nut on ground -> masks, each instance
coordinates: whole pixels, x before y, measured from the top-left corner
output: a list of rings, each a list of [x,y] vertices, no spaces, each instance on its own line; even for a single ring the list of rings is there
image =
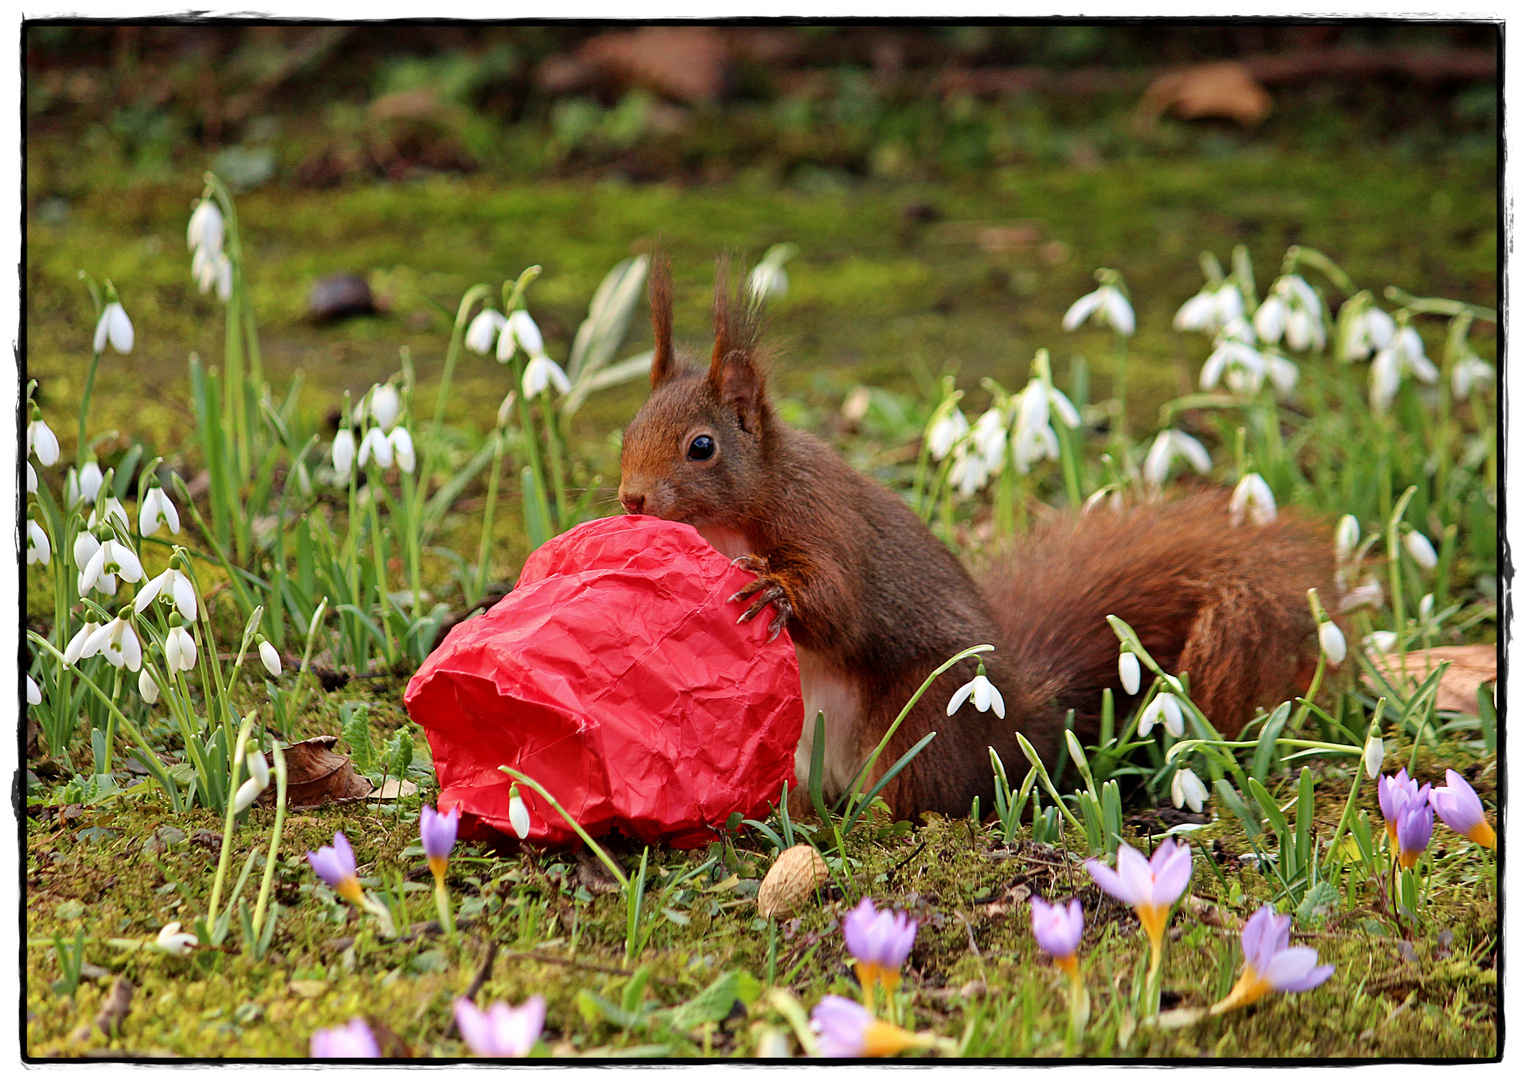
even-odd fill
[[[759,914],[768,919],[789,913],[802,900],[824,882],[828,875],[826,863],[815,849],[807,845],[796,845],[781,853],[759,887],[757,901]]]

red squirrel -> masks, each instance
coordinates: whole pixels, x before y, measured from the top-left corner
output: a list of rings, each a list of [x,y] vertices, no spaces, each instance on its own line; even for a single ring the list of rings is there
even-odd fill
[[[1137,701],[1119,685],[1119,643],[1104,616],[1125,619],[1165,671],[1189,673],[1192,699],[1226,736],[1239,732],[1255,711],[1306,691],[1318,647],[1306,589],[1333,598],[1333,548],[1325,530],[1284,511],[1269,525],[1231,525],[1226,492],[1200,493],[1124,509],[1058,516],[979,566],[978,581],[897,495],[851,468],[821,439],[782,423],[771,404],[758,354],[761,310],[730,284],[722,261],[716,289],[714,346],[708,368],[682,364],[673,351],[671,268],[657,256],[649,284],[654,341],[650,396],[624,433],[619,498],[627,512],[686,522],[758,578],[730,599],[743,605],[742,622],[771,609],[767,633],[789,630],[798,655],[806,720],[795,763],[800,785],[806,784],[817,709],[825,712],[824,790],[838,795],[924,679],[957,651],[983,642],[996,646],[982,657],[988,677],[1004,697],[1005,719],[967,703],[948,717],[948,700],[978,669],[967,659],[937,679],[899,729],[876,768],[880,774],[928,731],[938,735],[883,792],[896,815],[968,814],[975,795],[991,807],[993,780],[989,746],[1018,774],[1026,768],[1014,734],[1020,730],[1050,765],[1061,752],[1065,715],[1072,707],[1079,738],[1095,739],[1104,688],[1112,688],[1119,718]]]

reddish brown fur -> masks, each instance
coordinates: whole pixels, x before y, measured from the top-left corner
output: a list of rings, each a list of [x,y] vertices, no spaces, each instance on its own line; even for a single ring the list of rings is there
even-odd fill
[[[1167,670],[1189,672],[1194,699],[1225,734],[1237,733],[1257,705],[1270,705],[1306,689],[1303,668],[1315,649],[1305,591],[1314,585],[1331,601],[1331,550],[1324,531],[1285,513],[1269,527],[1230,527],[1225,495],[1215,492],[1133,509],[1057,518],[984,567],[982,588],[897,496],[850,468],[823,441],[780,422],[767,399],[763,373],[756,361],[757,311],[728,287],[723,270],[716,303],[717,340],[708,372],[676,366],[653,374],[653,394],[625,433],[620,496],[628,508],[708,528],[733,529],[764,563],[756,597],[773,595],[796,645],[823,655],[860,690],[863,718],[850,740],[862,760],[931,670],[966,646],[987,642],[997,649],[983,658],[990,678],[1005,695],[1006,719],[965,706],[951,719],[944,709],[954,690],[974,676],[977,663],[966,660],[933,683],[891,742],[880,771],[931,730],[939,734],[885,793],[896,813],[966,813],[975,794],[989,807],[993,781],[987,748],[995,746],[1010,769],[1021,771],[1020,729],[1050,763],[1058,756],[1064,713],[1074,707],[1081,737],[1093,733],[1104,687],[1111,687],[1126,715],[1117,673],[1118,643],[1104,615],[1123,617]],[[697,462],[684,456],[696,433],[712,436],[718,448],[712,459]],[[670,328],[670,291],[653,286],[655,321]]]

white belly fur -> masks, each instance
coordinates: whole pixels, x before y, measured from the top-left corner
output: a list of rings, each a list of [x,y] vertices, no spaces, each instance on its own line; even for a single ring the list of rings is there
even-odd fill
[[[829,797],[845,790],[860,762],[853,757],[852,736],[861,717],[862,705],[858,688],[825,657],[796,645],[804,709],[804,725],[795,756],[796,781],[802,786],[808,785],[817,712],[825,713],[824,789]],[[699,533],[718,551],[732,560],[749,552],[749,546],[740,531],[722,528],[700,528]]]

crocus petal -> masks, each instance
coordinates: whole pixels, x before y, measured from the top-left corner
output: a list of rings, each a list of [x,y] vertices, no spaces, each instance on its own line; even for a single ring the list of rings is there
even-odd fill
[[[1312,989],[1327,979],[1333,972],[1333,966],[1317,967],[1317,952],[1310,947],[1296,946],[1277,952],[1266,968],[1259,972],[1276,990],[1284,992],[1300,992]]]

